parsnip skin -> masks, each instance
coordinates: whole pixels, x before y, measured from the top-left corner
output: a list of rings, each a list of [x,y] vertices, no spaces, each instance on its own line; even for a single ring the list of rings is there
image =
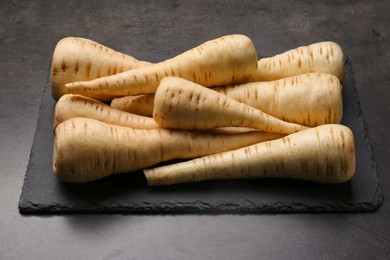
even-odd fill
[[[217,87],[213,87],[212,89],[236,100],[261,110],[268,114],[285,121],[313,127],[321,124],[340,123],[343,115],[342,92],[342,85],[337,77],[328,73],[308,73],[272,81],[256,82],[251,82],[239,85]],[[154,94],[143,94],[141,95],[120,97],[112,100],[111,106],[121,110],[145,116],[153,117],[153,112]]]
[[[239,102],[220,93],[187,80],[175,77],[166,77],[161,82],[155,95],[154,102],[153,118],[160,127],[172,129],[195,130],[202,130],[230,126],[247,127],[254,128],[261,131],[288,134],[302,130],[308,127],[283,121],[250,106]]]
[[[111,107],[116,108],[120,110],[144,116],[152,117],[153,113],[154,94],[139,94],[141,95],[128,96],[120,97],[112,99],[111,103]]]
[[[355,150],[353,133],[348,127],[337,124],[327,124],[295,133],[280,139],[265,142],[234,150],[211,155],[184,162],[143,170],[149,186],[163,185],[210,180],[264,178],[287,178],[304,180],[323,183],[342,183],[351,179],[355,172]]]
[[[149,167],[158,163],[174,159],[188,159],[237,148],[263,141],[282,137],[281,135],[264,133],[256,131],[236,134],[218,135],[197,134],[185,131],[172,131],[164,129],[158,129],[144,130],[112,125],[88,118],[72,118],[58,125],[55,131],[55,137],[53,157],[53,170],[55,174],[61,181],[73,183],[84,183],[100,179],[116,173],[125,173]]]
[[[88,39],[77,37],[67,37],[60,40],[56,46],[53,55],[51,71],[51,92],[54,99],[57,100],[63,95],[69,93],[65,87],[66,83],[78,81],[90,80],[123,72],[132,69],[151,65],[151,63],[138,60],[128,55],[123,54],[96,42]],[[104,101],[112,99],[111,95],[92,95],[90,96]]]
[[[252,41],[247,37],[243,35],[227,35],[204,43],[175,57],[153,65],[89,81],[82,81],[66,84],[66,88],[72,93],[79,94],[87,96],[99,94],[105,94],[121,96],[151,93],[155,92],[161,80],[167,76],[174,76],[186,79],[200,84],[207,87],[212,86],[220,86],[230,84],[236,84],[248,82],[253,78],[257,71],[258,58],[257,53]]]
[[[343,52],[340,46],[334,42],[328,41],[326,42],[319,42],[306,46],[302,46],[271,57],[263,58],[258,61],[258,72],[252,81],[270,81],[280,79],[297,75],[315,72],[320,73],[328,73],[334,75],[339,78],[340,82],[343,82],[345,72],[344,63],[345,61]]]
[[[251,106],[282,120],[312,127],[322,124],[341,123],[343,112],[342,87],[337,77],[331,74],[325,73],[309,73],[267,82],[253,82],[240,85],[212,88],[214,90],[224,94],[233,99]]]
[[[138,115],[126,112],[113,108],[108,105],[97,100],[79,95],[69,94],[64,94],[56,104],[53,122],[53,130],[61,123],[71,118],[78,117],[92,118],[109,124],[118,125],[139,129],[153,129],[160,128],[158,124],[152,118]]]

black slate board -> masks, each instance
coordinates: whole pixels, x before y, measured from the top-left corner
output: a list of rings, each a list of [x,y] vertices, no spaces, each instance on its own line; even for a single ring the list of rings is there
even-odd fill
[[[103,213],[160,213],[164,212],[175,213],[281,213],[304,212],[363,212],[376,210],[382,203],[383,195],[376,174],[376,168],[373,158],[362,112],[350,62],[346,59],[346,74],[343,90],[344,111],[343,124],[351,128],[354,134],[356,143],[356,156],[357,168],[355,176],[345,184],[319,184],[305,181],[272,179],[222,181],[212,181],[190,184],[181,184],[163,187],[147,187],[142,171],[114,176],[88,184],[70,184],[59,182],[52,172],[52,147],[53,143],[52,120],[55,102],[51,97],[49,80],[47,81],[44,92],[29,162],[19,203],[19,211],[23,214]]]

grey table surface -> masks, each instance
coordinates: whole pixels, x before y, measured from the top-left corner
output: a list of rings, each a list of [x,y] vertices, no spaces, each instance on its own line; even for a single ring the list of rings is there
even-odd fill
[[[0,176],[0,259],[7,259],[314,259],[390,259],[390,209],[388,188],[390,184],[388,150],[390,139],[388,132],[390,83],[390,32],[390,1],[265,1],[138,1],[1,1],[0,6]],[[204,41],[230,33],[242,33],[252,38],[261,56],[270,56],[303,45],[326,40],[336,41],[342,46],[354,69],[355,79],[367,125],[380,183],[384,191],[384,203],[377,211],[369,213],[317,214],[208,214],[106,215],[24,216],[18,213],[18,203],[31,149],[42,94],[52,53],[57,42],[65,36],[79,36],[91,39],[138,58],[174,56]]]

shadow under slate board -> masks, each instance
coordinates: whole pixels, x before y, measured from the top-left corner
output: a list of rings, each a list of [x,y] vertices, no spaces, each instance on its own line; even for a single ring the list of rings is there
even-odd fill
[[[53,143],[52,120],[55,104],[50,93],[50,83],[48,79],[45,87],[30,158],[19,203],[19,211],[23,214],[119,213],[257,213],[286,213],[309,212],[363,212],[376,210],[382,203],[383,196],[376,174],[376,168],[372,155],[365,124],[354,82],[353,71],[350,63],[347,58],[345,81],[343,87],[344,115],[342,123],[351,128],[355,136],[356,148],[356,160],[357,164],[355,176],[348,182],[341,184],[321,184],[305,181],[278,179],[233,180],[225,181],[207,181],[196,183],[159,187],[148,187],[141,171],[117,175],[87,184],[69,184],[61,182],[54,176],[52,169],[52,149]]]

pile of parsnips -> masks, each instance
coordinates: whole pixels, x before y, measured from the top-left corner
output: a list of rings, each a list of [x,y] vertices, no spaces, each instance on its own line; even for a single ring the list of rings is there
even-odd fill
[[[91,40],[73,37],[64,38],[57,44],[53,56],[51,76],[51,91],[53,98],[57,101],[53,125],[55,136],[53,159],[53,169],[56,176],[64,182],[81,183],[93,181],[115,174],[143,170],[149,185],[161,185],[208,180],[255,178],[291,178],[326,183],[341,183],[350,180],[355,172],[355,150],[353,133],[348,127],[341,125],[343,111],[342,96],[342,84],[344,73],[344,57],[340,46],[333,42],[320,42],[290,50],[272,57],[259,59],[253,42],[245,35],[228,35],[204,43],[173,58],[154,64],[120,53]],[[176,159],[186,159],[181,162],[172,163]]]

